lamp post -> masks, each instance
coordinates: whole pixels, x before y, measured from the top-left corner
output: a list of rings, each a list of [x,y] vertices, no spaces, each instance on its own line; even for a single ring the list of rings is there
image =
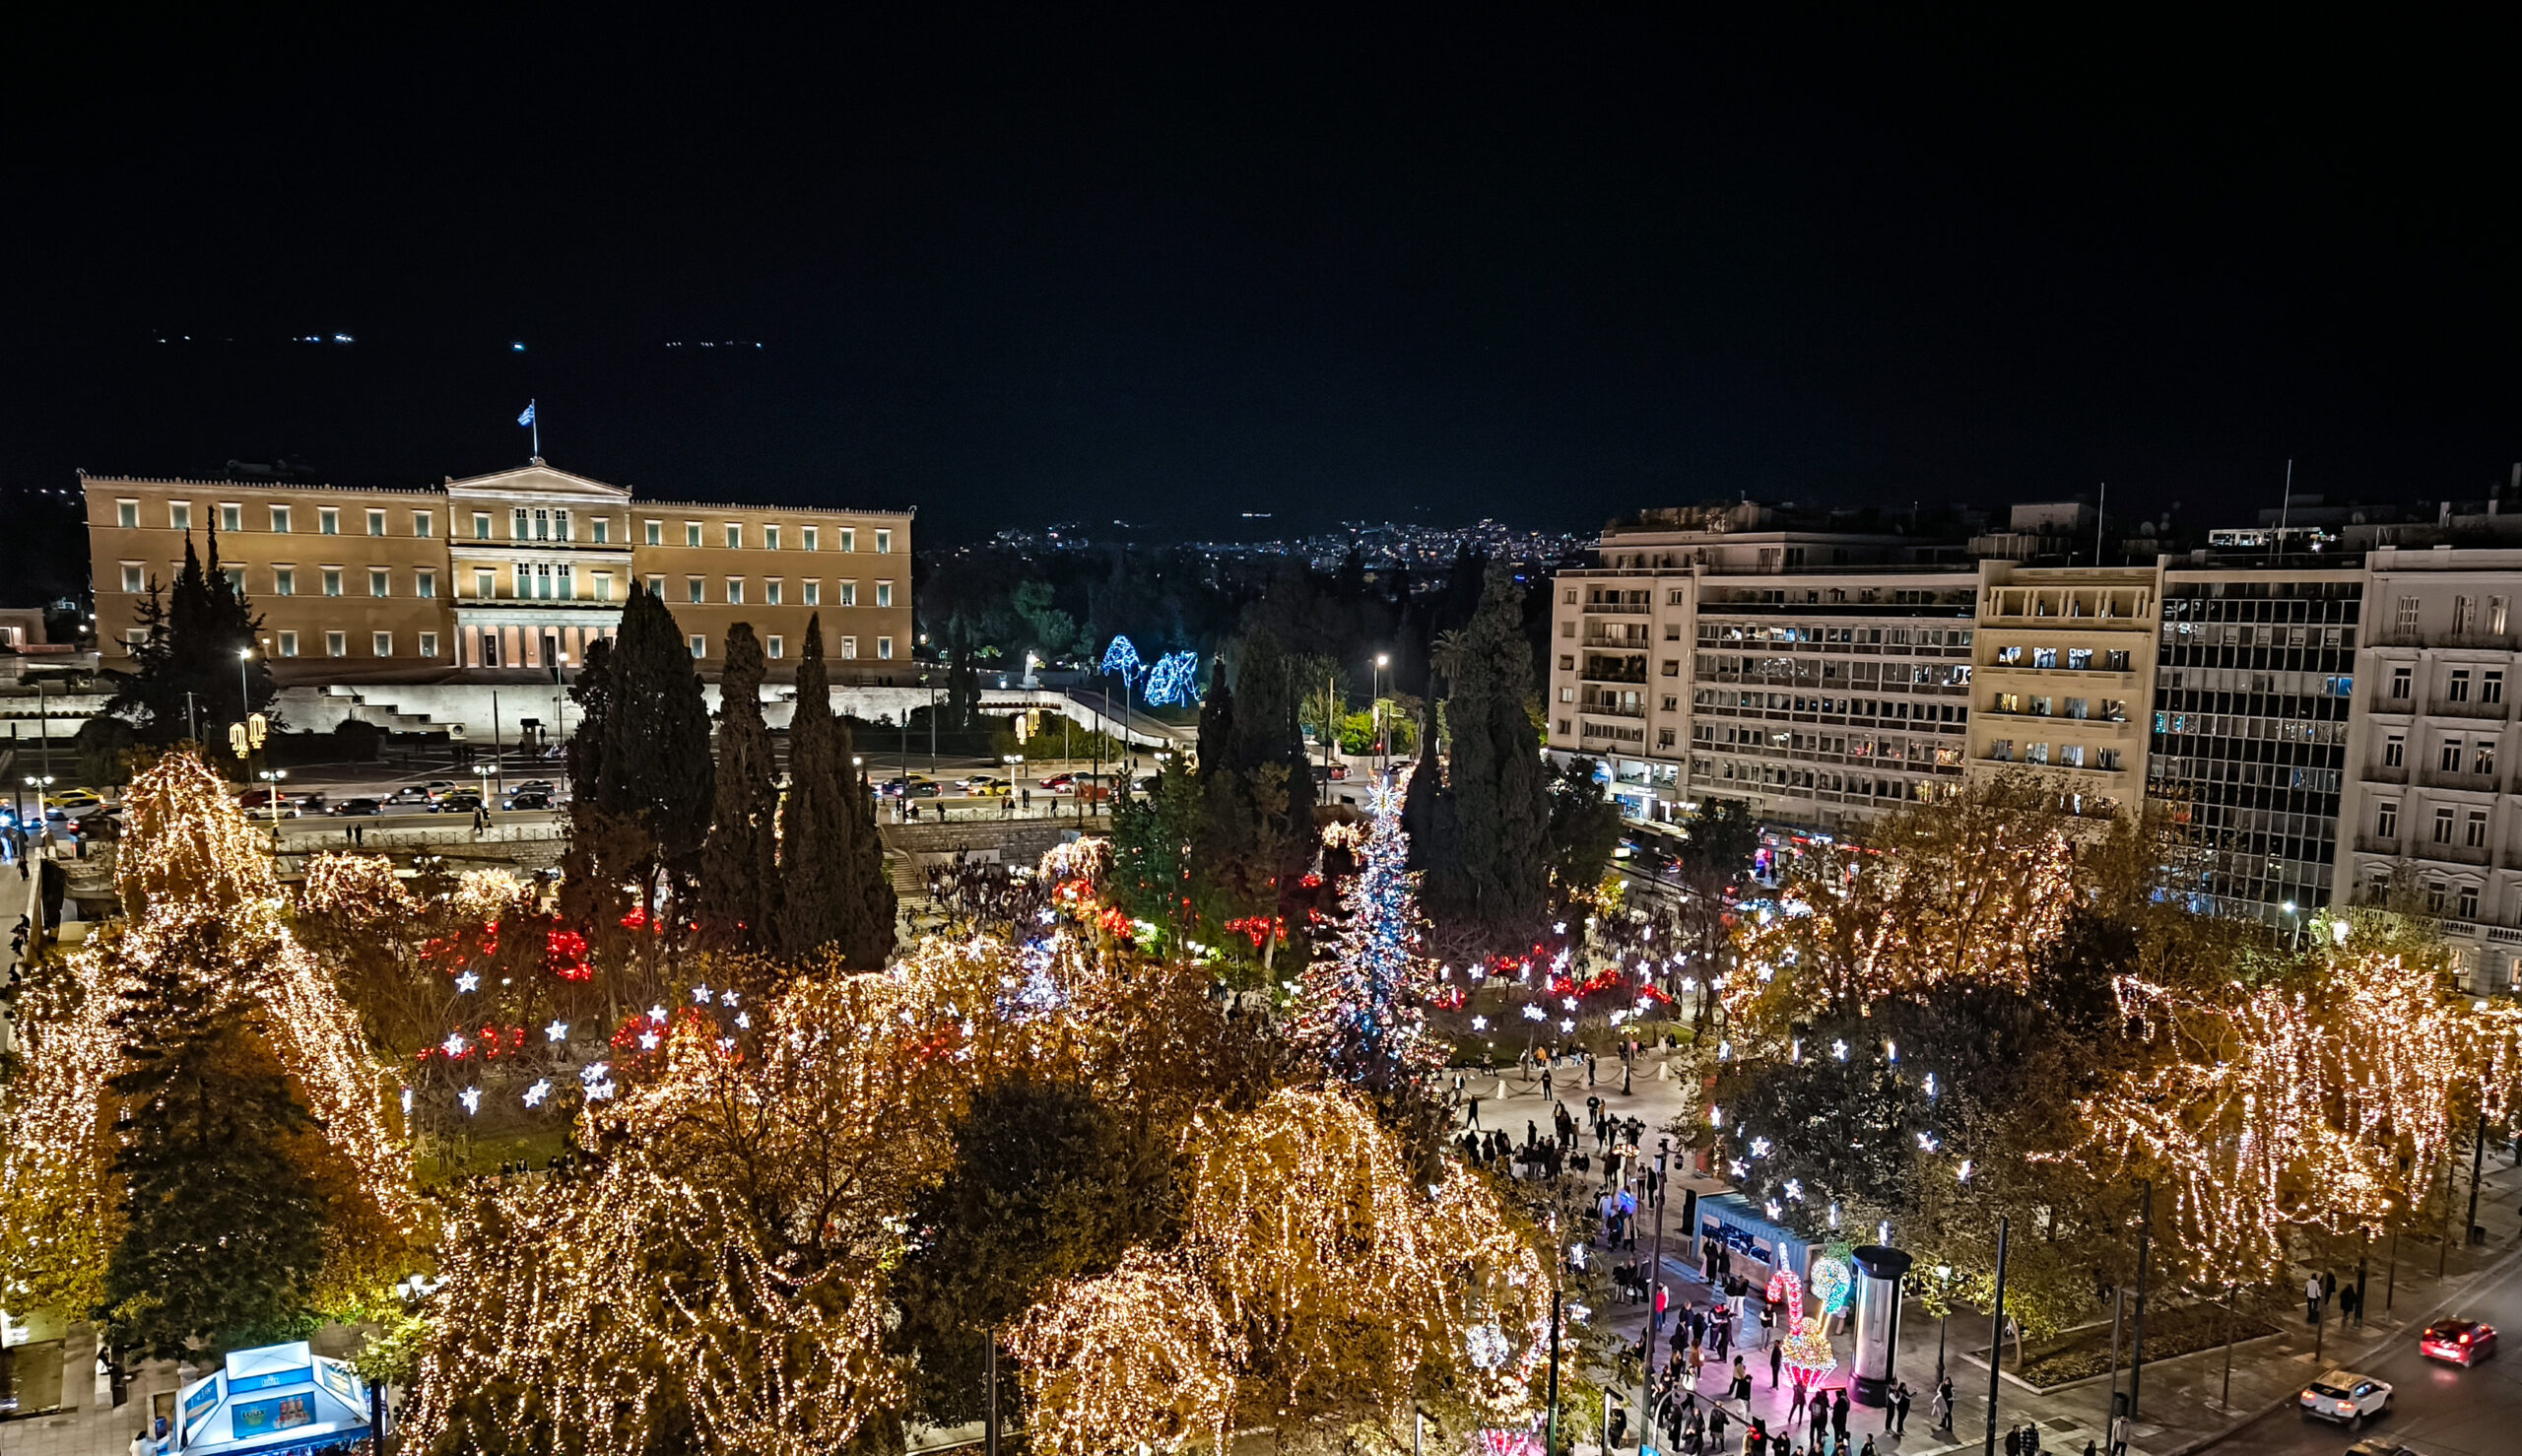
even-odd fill
[[[1388,764],[1389,756],[1384,737],[1385,731],[1381,716],[1380,679],[1388,664],[1388,654],[1378,653],[1373,660],[1373,670],[1370,676],[1370,721],[1375,737],[1379,774]]]
[[[2291,899],[2282,902],[2281,909],[2288,919],[2290,930],[2290,949],[2299,950],[2301,926],[2296,904]]]
[[[1934,1270],[1937,1281],[1940,1310],[1937,1372],[1937,1385],[1941,1388],[1946,1372],[1946,1341],[1950,1315],[1949,1284],[1953,1271],[1949,1264],[1938,1264]]]
[[[1640,1442],[1644,1443],[1646,1430],[1652,1427],[1655,1412],[1653,1397],[1654,1348],[1661,1321],[1655,1308],[1662,1271],[1664,1188],[1670,1142],[1668,1137],[1659,1139],[1656,1178],[1650,1193],[1655,1206],[1656,1220],[1647,1285],[1647,1332],[1642,1352],[1641,1382],[1639,1401]]]

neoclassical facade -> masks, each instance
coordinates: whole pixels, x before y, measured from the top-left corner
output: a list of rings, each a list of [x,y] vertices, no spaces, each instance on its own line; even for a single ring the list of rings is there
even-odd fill
[[[588,643],[613,633],[634,581],[666,601],[706,676],[722,665],[726,629],[747,621],[763,640],[775,677],[794,667],[809,618],[819,614],[835,681],[880,680],[909,665],[912,511],[770,506],[636,499],[629,490],[553,468],[539,458],[525,467],[426,489],[361,489],[307,485],[84,476],[100,651],[105,666],[127,665],[148,592],[172,580],[189,535],[203,554],[215,529],[222,564],[263,619],[263,647],[284,684],[422,683],[525,670],[544,675],[580,664]]]

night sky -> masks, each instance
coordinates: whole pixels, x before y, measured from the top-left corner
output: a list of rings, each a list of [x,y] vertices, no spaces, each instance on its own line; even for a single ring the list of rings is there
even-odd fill
[[[313,15],[282,23],[132,22],[18,39],[7,132],[7,411],[0,475],[13,490],[71,485],[71,471],[189,475],[285,455],[341,484],[414,485],[522,462],[518,410],[539,398],[553,463],[663,496],[920,506],[926,542],[1061,519],[1142,522],[1153,534],[1253,534],[1240,510],[1279,511],[1265,531],[1381,517],[1585,529],[1634,507],[1739,496],[1837,502],[2054,498],[2109,482],[2113,505],[2229,516],[2275,501],[2289,455],[2298,490],[2395,498],[2481,494],[2519,457],[2513,53],[2501,35],[2304,32],[2319,14],[2270,11],[2245,30],[2066,29],[2034,19],[1898,24],[1825,11],[1760,33],[1604,24],[1562,7],[1360,29],[1349,11],[1229,28],[1191,6],[1018,28],[977,7],[912,30],[796,24],[708,9],[706,27],[626,31],[623,10],[452,29],[410,7],[407,31]]]

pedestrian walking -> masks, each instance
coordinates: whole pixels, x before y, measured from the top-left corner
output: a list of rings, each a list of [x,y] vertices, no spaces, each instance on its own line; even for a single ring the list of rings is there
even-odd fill
[[[2307,1310],[2306,1324],[2316,1324],[2320,1322],[2323,1290],[2320,1278],[2316,1275],[2306,1277],[2304,1289]]]
[[[1782,1347],[1773,1343],[1769,1347],[1769,1364],[1771,1376],[1771,1387],[1773,1391],[1778,1384],[1782,1360]]]
[[[1834,1434],[1841,1445],[1846,1442],[1850,1421],[1850,1400],[1846,1386],[1838,1387],[1833,1400],[1830,1422]],[[1895,1393],[1894,1399],[1895,1407],[1899,1398]]]
[[[1808,1395],[1806,1383],[1799,1379],[1792,1382],[1787,1424],[1790,1429],[1806,1414]]]
[[[1481,1097],[1474,1095],[1467,1098],[1467,1114],[1466,1127],[1476,1129],[1481,1128],[1480,1115]]]

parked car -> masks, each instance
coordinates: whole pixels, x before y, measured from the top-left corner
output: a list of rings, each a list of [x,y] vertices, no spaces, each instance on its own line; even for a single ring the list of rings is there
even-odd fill
[[[381,816],[383,809],[379,801],[373,798],[361,797],[347,799],[332,807],[330,813],[337,817]]]
[[[503,801],[501,807],[506,810],[548,810],[554,807],[550,793],[542,789],[521,789],[508,795]]]
[[[2421,1335],[2421,1352],[2425,1357],[2469,1366],[2497,1353],[2497,1333],[2494,1327],[2475,1320],[2448,1318],[2429,1325]]]
[[[1325,771],[1325,775],[1329,780],[1336,781],[1345,780],[1349,775],[1349,767],[1345,762],[1333,761]]]
[[[2388,1382],[2341,1369],[2332,1369],[2306,1385],[2297,1402],[2303,1417],[2336,1422],[2354,1430],[2372,1417],[2390,1411],[2395,1391]]]

